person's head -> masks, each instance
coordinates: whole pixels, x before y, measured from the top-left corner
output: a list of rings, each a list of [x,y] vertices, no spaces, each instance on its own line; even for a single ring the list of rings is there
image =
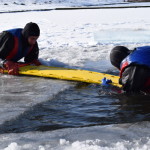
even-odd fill
[[[34,45],[39,37],[40,35],[40,31],[39,26],[35,23],[29,22],[31,23],[27,23],[22,31],[22,34],[23,36],[27,41],[29,45]]]
[[[117,46],[113,48],[110,53],[110,61],[112,65],[119,69],[120,69],[120,65],[123,59],[129,55],[130,54],[130,50],[127,48],[123,46]]]

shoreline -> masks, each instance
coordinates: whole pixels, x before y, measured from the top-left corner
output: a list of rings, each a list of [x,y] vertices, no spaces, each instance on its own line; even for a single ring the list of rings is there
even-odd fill
[[[0,11],[0,14],[7,13],[16,13],[25,12],[44,11],[60,10],[80,10],[84,9],[82,10],[87,9],[120,9],[124,8],[122,9],[131,8],[150,8],[150,5],[146,6],[146,5],[141,6],[143,5],[135,5],[133,6],[88,6],[72,7],[62,7],[50,8],[46,8],[32,9],[28,9],[16,10],[4,11]]]

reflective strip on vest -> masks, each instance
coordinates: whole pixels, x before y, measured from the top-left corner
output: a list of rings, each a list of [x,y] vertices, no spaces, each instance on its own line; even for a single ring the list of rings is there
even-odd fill
[[[122,74],[125,69],[129,64],[128,61],[124,61],[121,66],[120,73],[120,77],[122,77]]]

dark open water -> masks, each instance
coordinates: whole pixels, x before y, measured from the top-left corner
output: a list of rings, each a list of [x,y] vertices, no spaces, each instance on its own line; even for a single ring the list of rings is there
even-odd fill
[[[57,94],[52,96],[52,98],[50,94],[45,101],[39,103],[32,106],[28,107],[18,115],[9,119],[5,118],[7,119],[0,125],[0,134],[11,133],[19,133],[33,131],[50,131],[58,129],[67,128],[75,128],[102,125],[130,123],[145,121],[150,121],[150,96],[138,95],[134,95],[118,94],[107,88],[103,87],[99,85],[88,85],[71,83],[75,86],[74,87],[70,87],[65,90],[61,91]],[[4,78],[3,82],[7,83],[5,86],[5,92],[7,91],[7,94],[11,92],[11,96],[9,101],[13,100],[14,95],[19,95],[21,91],[26,95],[33,85],[35,97],[39,92],[37,91],[42,91],[45,84],[45,89],[48,93],[48,88],[52,86],[64,83],[68,85],[70,83],[65,81],[63,82],[57,80],[23,77],[17,79],[17,77],[13,77],[9,79]],[[21,87],[20,92],[8,91],[6,90],[18,85],[18,91]],[[16,103],[22,100],[18,98],[15,102]],[[13,80],[14,81],[10,83],[6,81]],[[4,100],[8,99],[5,94]],[[12,102],[9,103],[13,108]],[[24,96],[24,100],[28,98]],[[8,111],[12,108],[10,107]]]

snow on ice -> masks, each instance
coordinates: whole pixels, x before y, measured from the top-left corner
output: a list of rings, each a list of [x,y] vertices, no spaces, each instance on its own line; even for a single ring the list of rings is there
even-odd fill
[[[31,22],[29,21],[35,22],[41,27],[41,35],[38,41],[40,49],[40,60],[47,65],[54,65],[58,64],[63,66],[68,65],[66,66],[91,67],[94,63],[94,66],[98,66],[100,61],[106,61],[106,65],[105,70],[112,68],[109,62],[109,53],[114,44],[105,45],[95,38],[95,34],[104,30],[112,30],[117,32],[119,29],[147,31],[150,34],[150,21],[149,16],[150,12],[149,8],[129,8],[127,9],[119,9],[77,10],[62,10],[56,11],[56,10],[41,12],[31,12],[9,13],[1,13],[0,16],[1,23],[0,30],[3,31],[11,28],[24,27],[26,23]],[[74,149],[83,150],[120,150],[135,149],[139,150],[141,149],[146,150],[150,148],[150,139],[149,134],[150,122],[144,122],[142,123],[123,125],[102,126],[77,129],[66,129],[50,132],[35,132],[12,134],[0,134],[0,149],[9,150],[25,150],[29,149],[36,150],[45,150],[49,149],[54,150],[76,150]],[[53,3],[53,7],[58,6],[58,1],[40,1],[22,0],[8,1],[0,0],[0,11],[21,10],[43,8],[50,8]],[[1,123],[18,115],[37,102],[32,100],[28,100],[26,107],[24,107],[24,101],[14,105],[15,106],[12,112],[7,112],[7,110],[1,106]],[[77,0],[75,1],[68,0],[66,1],[62,1],[61,5],[64,7],[74,5],[80,6],[87,5],[98,5],[104,2],[101,0],[88,1],[90,0],[82,1]],[[50,94],[46,96],[50,96],[63,89],[66,84],[62,82],[61,86],[56,89],[53,87]],[[137,47],[137,43],[131,43],[133,44],[124,43],[131,48]],[[107,3],[124,2],[121,0],[110,0],[105,2]],[[8,101],[7,108],[11,108],[13,106]],[[47,98],[42,96],[38,102],[42,102],[42,100]],[[42,84],[44,92],[46,92],[46,88]],[[34,90],[37,91],[39,85],[37,85]],[[3,101],[4,106],[7,103]],[[46,6],[45,3],[49,3]],[[144,44],[146,43],[142,43],[140,45]]]

